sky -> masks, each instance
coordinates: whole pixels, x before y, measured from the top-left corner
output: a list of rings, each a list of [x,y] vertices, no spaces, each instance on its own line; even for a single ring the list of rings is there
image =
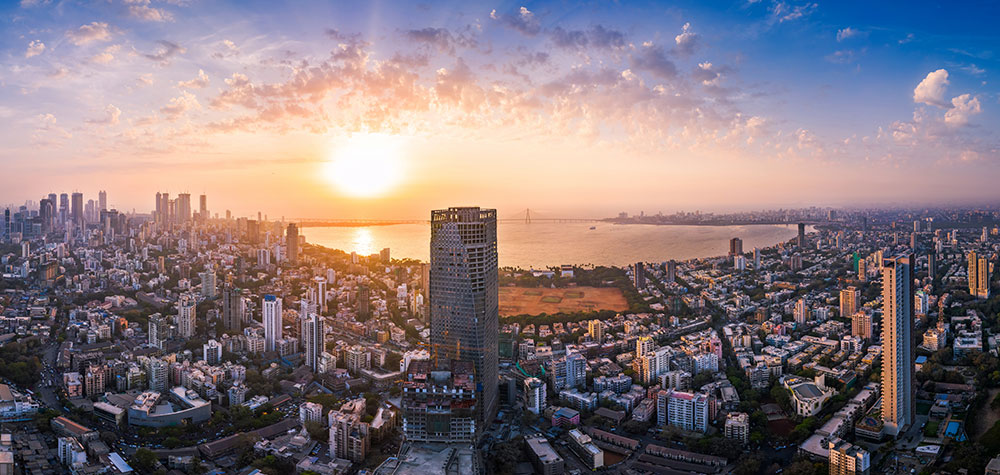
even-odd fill
[[[813,206],[996,204],[1000,199],[1000,153],[996,135],[1000,97],[992,75],[998,72],[1000,4],[949,2],[751,1],[607,2],[357,2],[158,0],[55,1],[24,0],[0,5],[0,203],[22,203],[55,192],[82,191],[88,199],[105,189],[114,208],[143,213],[153,208],[155,192],[207,194],[212,212],[290,218],[424,218],[432,208],[462,205],[493,207],[511,217],[529,207],[534,217],[609,216],[618,212],[726,211]]]

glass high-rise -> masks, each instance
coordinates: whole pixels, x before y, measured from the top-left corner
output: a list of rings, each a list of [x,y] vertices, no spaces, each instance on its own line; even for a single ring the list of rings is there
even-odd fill
[[[882,359],[882,415],[884,431],[887,435],[896,436],[902,433],[915,420],[915,403],[913,385],[915,360],[913,332],[914,319],[912,290],[913,280],[913,254],[905,253],[899,256],[883,260],[883,286]]]
[[[472,362],[474,366],[479,427],[486,427],[496,414],[498,406],[497,382],[498,378],[498,267],[496,210],[476,207],[455,207],[442,210],[433,210],[431,217],[430,261],[430,307],[431,343],[438,362],[442,363],[454,359]]]

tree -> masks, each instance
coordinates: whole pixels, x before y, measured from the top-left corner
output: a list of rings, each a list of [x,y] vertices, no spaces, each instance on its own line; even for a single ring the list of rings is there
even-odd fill
[[[791,406],[790,401],[790,395],[789,391],[784,387],[780,385],[776,385],[771,388],[770,395],[782,409],[788,410]]]
[[[761,464],[759,459],[751,456],[746,456],[741,458],[734,471],[735,475],[755,475],[759,472]]]
[[[145,448],[139,448],[132,458],[132,465],[133,465],[142,472],[148,473],[153,471],[157,463],[157,457],[153,452]]]
[[[519,436],[509,441],[496,444],[490,455],[489,461],[493,468],[492,472],[496,473],[507,474],[513,473],[515,468],[520,461],[526,459],[523,449],[524,445],[524,441],[522,436]]]
[[[318,441],[324,441],[328,439],[327,432],[321,423],[317,421],[307,421],[305,424],[305,428],[312,439]]]

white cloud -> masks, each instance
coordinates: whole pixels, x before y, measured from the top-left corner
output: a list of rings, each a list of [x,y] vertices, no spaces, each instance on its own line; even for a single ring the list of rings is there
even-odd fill
[[[675,41],[678,51],[684,54],[692,54],[697,45],[698,39],[699,38],[697,34],[691,31],[691,27],[690,23],[685,23],[682,28],[682,33],[675,37]]]
[[[188,111],[201,108],[201,106],[194,95],[186,91],[181,93],[182,95],[171,99],[169,104],[160,109],[160,112],[166,116],[170,120],[174,120],[178,118]]]
[[[131,16],[145,21],[160,22],[166,22],[173,21],[173,17],[171,13],[165,10],[148,6],[149,5],[131,5],[128,9]]]
[[[812,13],[819,5],[815,3],[808,3],[801,5],[790,5],[787,3],[779,1],[774,4],[771,9],[773,17],[777,19],[779,23],[796,20],[804,17]]]
[[[863,36],[863,33],[858,30],[851,27],[847,27],[842,29],[838,30],[836,37],[837,41],[840,42],[851,38]]]
[[[105,116],[99,119],[92,119],[85,121],[90,124],[101,125],[116,125],[120,122],[121,110],[112,104],[109,104],[105,109]]]
[[[181,88],[194,89],[198,89],[206,87],[209,83],[209,79],[207,75],[203,70],[199,69],[198,73],[198,77],[187,81],[178,82],[177,87]]]
[[[957,126],[962,126],[967,125],[971,116],[981,113],[981,105],[979,99],[968,94],[964,94],[955,97],[951,100],[952,108],[945,113],[945,122],[950,125]]]
[[[914,90],[913,97],[914,103],[921,103],[943,107],[950,107],[945,100],[945,95],[946,89],[949,84],[948,77],[948,72],[944,69],[939,69],[928,74],[917,86]]]
[[[82,25],[76,30],[70,30],[65,34],[73,44],[80,46],[95,41],[108,41],[111,37],[111,30],[107,22],[93,22],[89,24]]]
[[[120,45],[113,45],[104,49],[103,52],[97,54],[89,58],[89,61],[93,63],[104,64],[108,64],[114,60],[114,54],[120,50]]]
[[[41,54],[45,51],[46,47],[44,43],[39,40],[34,40],[30,42],[30,43],[25,53],[25,58],[30,58]]]

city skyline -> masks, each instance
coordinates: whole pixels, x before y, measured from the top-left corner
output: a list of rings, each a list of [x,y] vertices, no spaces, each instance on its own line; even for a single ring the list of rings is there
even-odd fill
[[[0,203],[59,190],[107,188],[117,209],[145,212],[149,188],[220,196],[211,208],[299,217],[411,217],[457,202],[487,204],[500,210],[537,209],[560,215],[609,214],[622,210],[730,210],[817,205],[990,204],[1000,199],[990,181],[996,172],[997,91],[991,80],[997,43],[985,10],[970,18],[957,9],[919,5],[854,8],[848,4],[737,1],[722,9],[692,3],[565,7],[546,2],[518,4],[462,4],[448,10],[388,2],[350,9],[328,4],[262,5],[186,2],[113,2],[90,5],[26,1],[0,8],[9,25],[0,39],[5,68],[0,85],[5,147],[0,157],[9,173],[46,176],[46,180],[19,180],[0,193]],[[567,186],[604,194],[601,201],[578,206],[580,194]],[[718,189],[710,197],[698,192],[706,181]],[[624,193],[630,189],[652,189],[653,193]]]

